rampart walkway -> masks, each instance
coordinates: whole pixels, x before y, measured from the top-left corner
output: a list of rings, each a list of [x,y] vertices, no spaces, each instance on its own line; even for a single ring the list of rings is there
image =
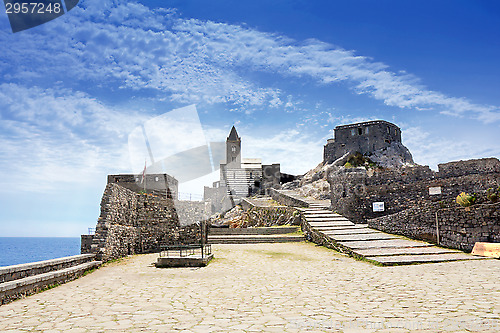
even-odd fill
[[[498,260],[479,260],[405,266],[379,267],[347,257],[336,252],[310,243],[282,243],[278,244],[214,245],[215,260],[204,268],[157,269],[151,266],[157,255],[139,255],[108,265],[87,276],[50,290],[0,307],[0,332],[34,331],[53,332],[308,332],[496,332],[500,331],[500,265]]]

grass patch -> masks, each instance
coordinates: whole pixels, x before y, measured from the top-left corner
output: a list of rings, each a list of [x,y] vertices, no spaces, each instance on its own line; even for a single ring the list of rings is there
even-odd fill
[[[37,292],[37,293],[41,293],[47,291],[51,289],[53,289],[61,285],[61,283],[57,283],[56,281],[56,283],[48,285],[44,287],[39,289]]]
[[[103,263],[103,266],[106,266],[114,264],[118,264],[122,262],[123,262],[125,257],[121,257],[121,258],[112,259],[107,261],[108,262]]]
[[[304,234],[300,227],[298,227],[296,231],[291,233],[286,234],[288,235],[298,235],[303,236]]]
[[[82,277],[83,277],[96,271],[98,269],[94,267],[94,268],[87,270],[83,272]]]

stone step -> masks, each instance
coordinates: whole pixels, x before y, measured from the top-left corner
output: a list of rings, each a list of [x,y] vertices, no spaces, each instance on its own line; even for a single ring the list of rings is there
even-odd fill
[[[400,248],[423,247],[427,247],[433,245],[428,243],[423,242],[413,241],[395,238],[396,239],[384,240],[360,241],[340,241],[339,243],[349,248],[354,249],[364,249],[387,248]]]
[[[260,243],[270,243],[293,242],[300,242],[305,240],[302,235],[208,235],[208,243],[213,244],[237,244]]]
[[[367,259],[375,261],[381,263],[385,265],[403,265],[421,263],[431,263],[453,261],[461,260],[486,259],[481,257],[475,257],[471,255],[463,253],[447,253],[445,254],[433,254],[411,255],[382,256],[366,257]]]
[[[356,250],[354,251],[356,254],[368,257],[381,256],[406,255],[412,255],[435,254],[458,253],[463,253],[461,251],[435,247],[414,247],[412,248],[380,248],[360,250]]]
[[[210,228],[209,235],[235,235],[239,234],[246,235],[258,235],[281,234],[288,234],[296,232],[299,230],[299,226],[287,226],[283,227],[267,227],[245,228]]]
[[[336,222],[332,221],[314,222],[308,222],[310,221],[306,222],[312,227],[316,228],[317,227],[338,227],[353,226],[354,224],[350,222],[346,221],[342,222],[344,221]]]
[[[351,250],[355,254],[380,263],[384,265],[401,265],[419,263],[452,261],[457,260],[468,260],[477,258],[459,251],[452,250],[435,247],[431,244],[419,241],[414,241],[402,238],[398,236],[385,233],[370,228],[365,224],[355,224],[344,217],[330,210],[330,203],[327,201],[317,201],[304,198],[293,191],[287,191],[287,194],[297,199],[309,204],[309,208],[299,208],[305,219],[312,229],[320,233],[334,241]]]
[[[334,215],[324,216],[308,215],[310,216],[304,216],[305,219],[309,221],[310,220],[318,220],[322,221],[327,220],[337,221],[339,220],[343,221],[347,221],[351,222],[346,218],[341,216]]]
[[[345,235],[364,234],[368,234],[377,233],[372,229],[361,227],[357,227],[353,226],[351,227],[321,227],[315,228],[315,229],[324,233],[328,235]]]
[[[98,267],[103,263],[100,261],[90,261],[92,262],[87,262],[74,266],[63,269],[35,275],[2,283],[0,285],[0,293],[2,294],[2,298],[7,298],[16,294],[21,294],[46,287],[58,283],[63,283],[74,279],[82,275],[86,271]]]
[[[358,225],[354,224],[354,225],[334,226],[319,227],[315,227],[315,230],[321,231],[321,232],[329,230],[334,231],[339,231],[340,233],[344,232],[347,233],[354,232],[361,229],[362,230],[369,229],[365,227],[367,226],[362,225]],[[372,230],[374,229],[370,229],[368,230]]]
[[[311,221],[347,221],[352,222],[350,221],[344,217],[340,216],[330,216],[326,217],[318,216],[320,217],[313,216],[311,217],[306,217],[306,220]]]
[[[377,233],[355,234],[346,234],[342,235],[334,234],[327,232],[323,232],[324,234],[337,241],[364,241],[383,240],[398,239],[396,236],[388,234],[382,233]]]
[[[339,215],[331,211],[325,210],[313,210],[315,211],[309,210],[304,210],[306,211],[302,211],[304,215],[308,215],[323,214],[332,214]]]

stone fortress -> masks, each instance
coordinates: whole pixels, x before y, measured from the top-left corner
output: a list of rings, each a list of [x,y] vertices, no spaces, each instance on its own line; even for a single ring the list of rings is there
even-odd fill
[[[150,174],[143,180],[140,175],[110,175],[103,196],[100,215],[94,235],[82,235],[82,253],[96,253],[100,259],[106,260],[137,253],[155,252],[161,244],[187,244],[200,242],[203,234],[202,225],[194,222],[205,220],[216,213],[225,213],[241,202],[248,203],[245,197],[271,194],[282,188],[298,190],[321,182],[321,195],[330,197],[330,209],[344,216],[355,223],[368,224],[371,228],[428,241],[469,252],[476,241],[500,242],[500,203],[488,202],[485,193],[490,189],[500,189],[500,161],[496,158],[489,158],[440,164],[438,173],[428,167],[415,164],[409,151],[402,143],[401,128],[384,120],[378,120],[335,127],[334,138],[328,140],[324,148],[324,160],[319,166],[302,176],[297,177],[280,172],[280,164],[263,165],[260,158],[246,159],[241,157],[241,139],[233,126],[226,141],[225,158],[220,164],[220,180],[214,183],[212,187],[204,187],[204,202],[183,202],[176,200],[178,184],[177,179],[165,174]],[[476,193],[480,200],[467,210],[453,202],[460,192]],[[295,219],[296,215],[291,210],[288,214]],[[273,225],[270,219],[265,225]]]
[[[351,153],[358,152],[364,155],[372,156],[372,160],[382,162],[380,155],[388,151],[385,155],[395,155],[399,157],[401,165],[413,163],[413,159],[408,149],[402,144],[401,129],[397,126],[384,120],[371,121],[341,126],[337,126],[334,130],[334,138],[328,140],[324,148],[324,163],[329,164],[340,158],[347,153]]]
[[[335,138],[328,141],[324,148],[323,173],[320,175],[330,183],[329,194],[331,201],[331,208],[356,223],[367,223],[372,228],[409,237],[438,243],[462,250],[471,251],[475,242],[500,242],[500,216],[499,203],[489,202],[485,195],[488,190],[500,191],[500,161],[496,158],[451,162],[438,165],[438,173],[428,167],[415,164],[409,151],[402,143],[400,127],[386,121],[378,120],[335,127]],[[466,210],[456,204],[455,199],[462,191],[480,197],[480,204]],[[355,154],[361,154],[365,165],[348,165],[348,161],[356,161]],[[384,208],[375,209],[376,204]],[[367,161],[373,163],[367,166]],[[437,229],[441,229],[438,236]]]

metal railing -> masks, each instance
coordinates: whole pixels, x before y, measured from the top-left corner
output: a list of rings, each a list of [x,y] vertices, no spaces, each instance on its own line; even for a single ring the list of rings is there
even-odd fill
[[[202,258],[211,254],[211,244],[207,244],[203,245],[199,244],[192,244],[188,245],[164,245],[160,246],[160,252],[159,257],[170,257],[178,254],[179,257],[185,257],[195,255],[199,253]]]
[[[179,192],[178,195],[178,200],[189,201],[202,201],[203,199],[203,195],[199,194],[189,193]]]

